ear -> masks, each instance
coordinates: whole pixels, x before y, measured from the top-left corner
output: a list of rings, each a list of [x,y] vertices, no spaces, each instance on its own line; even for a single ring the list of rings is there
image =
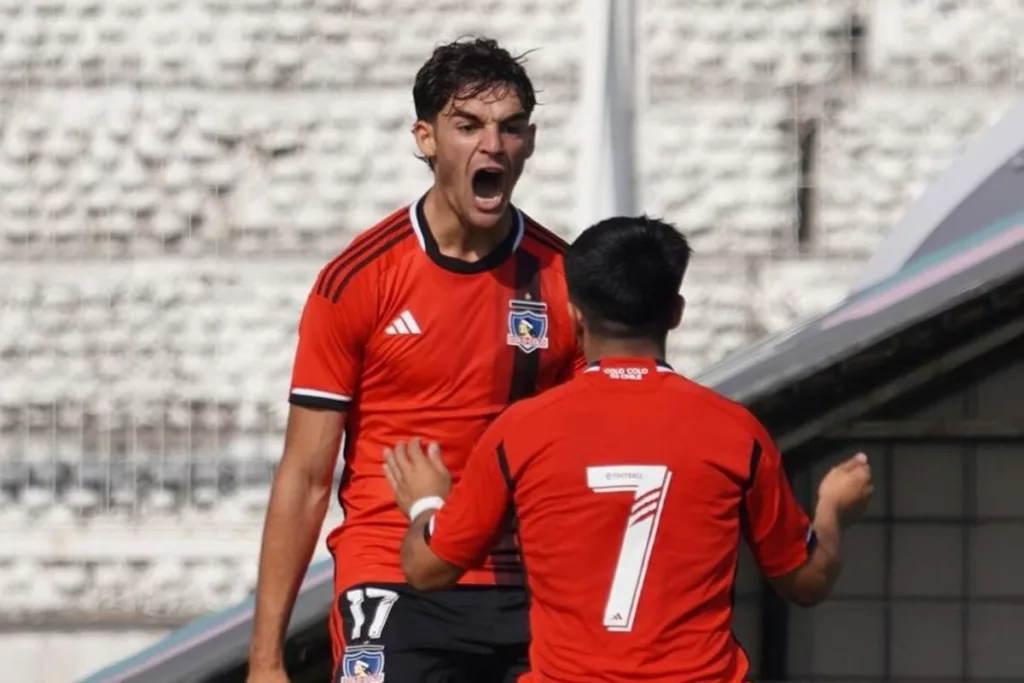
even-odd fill
[[[670,321],[670,329],[675,329],[680,325],[683,315],[685,307],[685,297],[678,295],[675,303]]]
[[[570,320],[573,324],[573,328],[577,336],[581,334],[583,327],[583,316],[580,310],[571,302],[567,303],[567,308]]]
[[[418,119],[412,128],[412,132],[421,155],[429,159],[435,159],[437,147],[436,141],[434,124]]]
[[[526,140],[526,154],[525,158],[527,159],[531,158],[535,150],[536,136],[537,131],[536,124],[531,123],[527,129]]]

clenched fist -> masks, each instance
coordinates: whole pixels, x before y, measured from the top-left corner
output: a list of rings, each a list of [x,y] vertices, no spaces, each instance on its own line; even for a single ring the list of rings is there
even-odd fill
[[[871,480],[870,466],[866,455],[861,452],[851,458],[833,467],[823,479],[819,487],[819,505],[824,504],[834,509],[840,522],[845,525],[855,522],[864,512],[874,490]]]

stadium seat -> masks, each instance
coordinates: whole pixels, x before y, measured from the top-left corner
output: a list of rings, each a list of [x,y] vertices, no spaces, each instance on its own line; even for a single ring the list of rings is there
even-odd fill
[[[165,87],[201,87],[227,90],[277,88],[407,87],[412,75],[438,35],[478,33],[501,27],[498,37],[510,43],[525,42],[552,46],[532,58],[538,75],[568,82],[579,52],[572,44],[581,32],[573,28],[581,20],[573,0],[527,3],[512,11],[500,3],[469,13],[453,13],[450,6],[395,0],[361,4],[357,13],[346,0],[327,0],[297,5],[270,1],[122,3],[117,0],[53,0],[52,7],[23,11],[19,2],[8,5],[3,29],[8,38],[0,52],[0,80],[13,84],[28,82],[43,86],[118,85]],[[384,26],[399,34],[386,41],[377,40],[377,32]],[[492,16],[496,21],[481,22],[480,16]],[[404,17],[398,25],[391,21],[394,16]]]
[[[357,116],[361,105],[322,100],[307,110],[275,98],[262,98],[259,115],[246,114],[251,104],[243,101],[232,107],[214,104],[214,97],[197,104],[168,94],[118,100],[99,92],[76,95],[72,106],[63,93],[19,97],[0,143],[0,252],[11,256],[82,257],[116,254],[300,254],[327,257],[339,250],[358,232],[424,191],[429,178],[426,168],[414,158],[414,146],[407,128],[412,115],[404,101],[391,121]],[[538,113],[542,134],[553,142],[537,154],[520,190],[521,205],[563,234],[570,235],[574,166],[570,105],[552,105]]]
[[[711,90],[757,88],[767,91],[793,85],[813,86],[847,79],[850,48],[850,29],[853,5],[845,2],[814,3],[809,7],[807,3],[787,0],[703,0],[683,3],[678,0],[652,0],[646,3],[642,19],[644,39],[641,43],[651,82],[652,95],[658,97],[671,91],[689,96],[696,92]]]
[[[884,235],[902,216],[905,209],[956,157],[977,134],[998,120],[1011,104],[1013,97],[995,94],[980,98],[922,92],[908,98],[898,90],[878,86],[866,87],[822,122],[816,184],[819,193],[817,242],[823,251],[839,255],[867,257],[875,251]]]
[[[1012,86],[1020,83],[1022,53],[1018,37],[1024,29],[1024,16],[1016,3],[987,0],[959,0],[955,2],[940,0],[888,0],[871,4],[869,43],[870,75],[873,81],[890,85],[913,85],[917,87],[954,86]]]
[[[736,253],[766,255],[792,250],[796,233],[797,145],[791,123],[793,116],[784,98],[777,96],[750,102],[734,98],[701,99],[678,103],[639,115],[638,146],[640,157],[639,201],[646,211],[670,220],[680,226],[700,253]]]
[[[284,401],[298,316],[306,293],[321,263],[307,260],[268,265],[227,263],[211,260],[157,262],[146,266],[96,264],[50,272],[26,267],[4,266],[25,275],[18,286],[0,293],[4,324],[0,326],[0,374],[11,378],[0,391],[0,412],[9,430],[33,425],[32,410],[44,410],[59,428],[75,431],[86,423],[109,429],[187,429],[193,424],[217,432],[239,426],[231,411],[218,405],[236,407],[243,386],[255,407],[246,414],[249,428],[275,414],[267,405]],[[261,428],[279,430],[283,424],[263,424]]]

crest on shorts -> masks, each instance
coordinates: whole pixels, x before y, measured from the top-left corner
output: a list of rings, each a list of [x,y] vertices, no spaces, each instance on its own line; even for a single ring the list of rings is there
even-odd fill
[[[383,672],[385,659],[383,647],[375,646],[346,647],[341,664],[341,674],[339,683],[383,683],[385,677]]]
[[[547,335],[548,327],[547,305],[542,302],[514,299],[509,301],[508,328],[507,344],[511,346],[516,346],[525,352],[530,353],[537,349],[547,349],[549,343]]]

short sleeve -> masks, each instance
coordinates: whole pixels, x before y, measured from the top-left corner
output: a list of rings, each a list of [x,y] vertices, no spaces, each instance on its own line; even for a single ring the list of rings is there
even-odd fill
[[[508,509],[511,502],[511,484],[507,454],[503,437],[503,420],[499,417],[484,434],[473,451],[460,479],[450,493],[443,507],[434,516],[429,544],[435,554],[450,564],[465,568],[479,567],[490,552],[505,535]]]
[[[812,534],[810,521],[795,497],[783,466],[781,455],[765,431],[756,437],[752,448],[750,476],[747,483],[744,498],[746,537],[761,570],[769,578],[780,576],[797,568],[807,561]]]
[[[321,294],[316,285],[310,294],[303,310],[299,326],[297,347],[293,369],[289,400],[293,405],[341,410],[347,410],[357,389],[362,368],[365,347],[373,322],[375,307],[372,288],[363,279],[356,279],[331,298]]]

